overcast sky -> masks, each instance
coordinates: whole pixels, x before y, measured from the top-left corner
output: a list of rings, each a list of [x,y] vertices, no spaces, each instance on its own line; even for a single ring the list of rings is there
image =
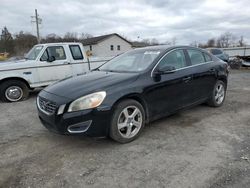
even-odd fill
[[[0,28],[7,26],[10,32],[14,33],[22,30],[35,34],[35,26],[31,22],[31,17],[34,13],[34,9],[37,8],[39,14],[42,19],[41,32],[42,37],[52,33],[63,35],[67,32],[89,33],[95,36],[104,34],[115,33],[121,34],[132,40],[151,38],[156,38],[159,42],[171,41],[174,36],[177,40],[177,44],[189,44],[194,41],[203,42],[212,37],[216,37],[228,30],[237,36],[243,35],[245,40],[250,44],[250,4],[249,0],[133,0],[91,0],[91,1],[77,0],[1,0],[0,7]]]

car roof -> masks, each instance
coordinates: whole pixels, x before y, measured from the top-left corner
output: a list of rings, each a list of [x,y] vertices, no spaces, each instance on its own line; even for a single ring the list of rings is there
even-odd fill
[[[156,50],[167,51],[180,48],[189,48],[196,49],[204,51],[204,49],[199,48],[191,46],[183,45],[172,46],[170,45],[157,45],[155,46],[149,46],[141,48],[136,48],[139,50]]]
[[[48,46],[61,45],[76,45],[77,44],[78,45],[82,43],[78,42],[60,42],[58,43],[48,43],[36,44],[39,45]]]

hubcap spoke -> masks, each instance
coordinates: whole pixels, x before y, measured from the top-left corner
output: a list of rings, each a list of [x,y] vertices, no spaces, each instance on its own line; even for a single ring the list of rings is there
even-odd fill
[[[124,123],[118,123],[118,128],[119,130],[124,128],[128,126],[126,122],[122,122]]]
[[[133,121],[133,125],[138,128],[139,128],[141,124],[139,123],[141,122]]]
[[[126,119],[128,119],[129,115],[128,113],[128,109],[126,108],[122,111]]]
[[[128,126],[127,128],[126,135],[128,138],[131,134],[132,130],[132,126]]]
[[[136,116],[139,112],[139,111],[136,107],[135,109],[131,115],[131,117],[135,118]]]

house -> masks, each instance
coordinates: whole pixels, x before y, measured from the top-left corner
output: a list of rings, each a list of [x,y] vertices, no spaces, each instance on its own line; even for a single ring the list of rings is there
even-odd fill
[[[82,41],[84,47],[86,51],[88,51],[89,54],[96,57],[112,57],[133,49],[132,44],[132,43],[121,36],[115,33],[112,34],[104,35],[96,37],[86,39]]]

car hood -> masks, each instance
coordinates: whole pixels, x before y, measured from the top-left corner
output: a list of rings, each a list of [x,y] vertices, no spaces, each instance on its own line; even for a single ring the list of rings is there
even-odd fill
[[[93,71],[79,76],[68,78],[55,83],[49,86],[44,89],[45,91],[59,96],[64,97],[71,99],[76,99],[82,96],[92,93],[92,92],[101,91],[109,89],[109,88],[122,87],[122,84],[128,84],[134,81],[138,78],[139,74],[137,73],[127,73],[109,72],[97,71]]]
[[[10,70],[24,68],[30,67],[34,62],[33,60],[27,60],[23,59],[23,60],[12,61],[8,61],[0,62],[0,71],[6,70]]]

